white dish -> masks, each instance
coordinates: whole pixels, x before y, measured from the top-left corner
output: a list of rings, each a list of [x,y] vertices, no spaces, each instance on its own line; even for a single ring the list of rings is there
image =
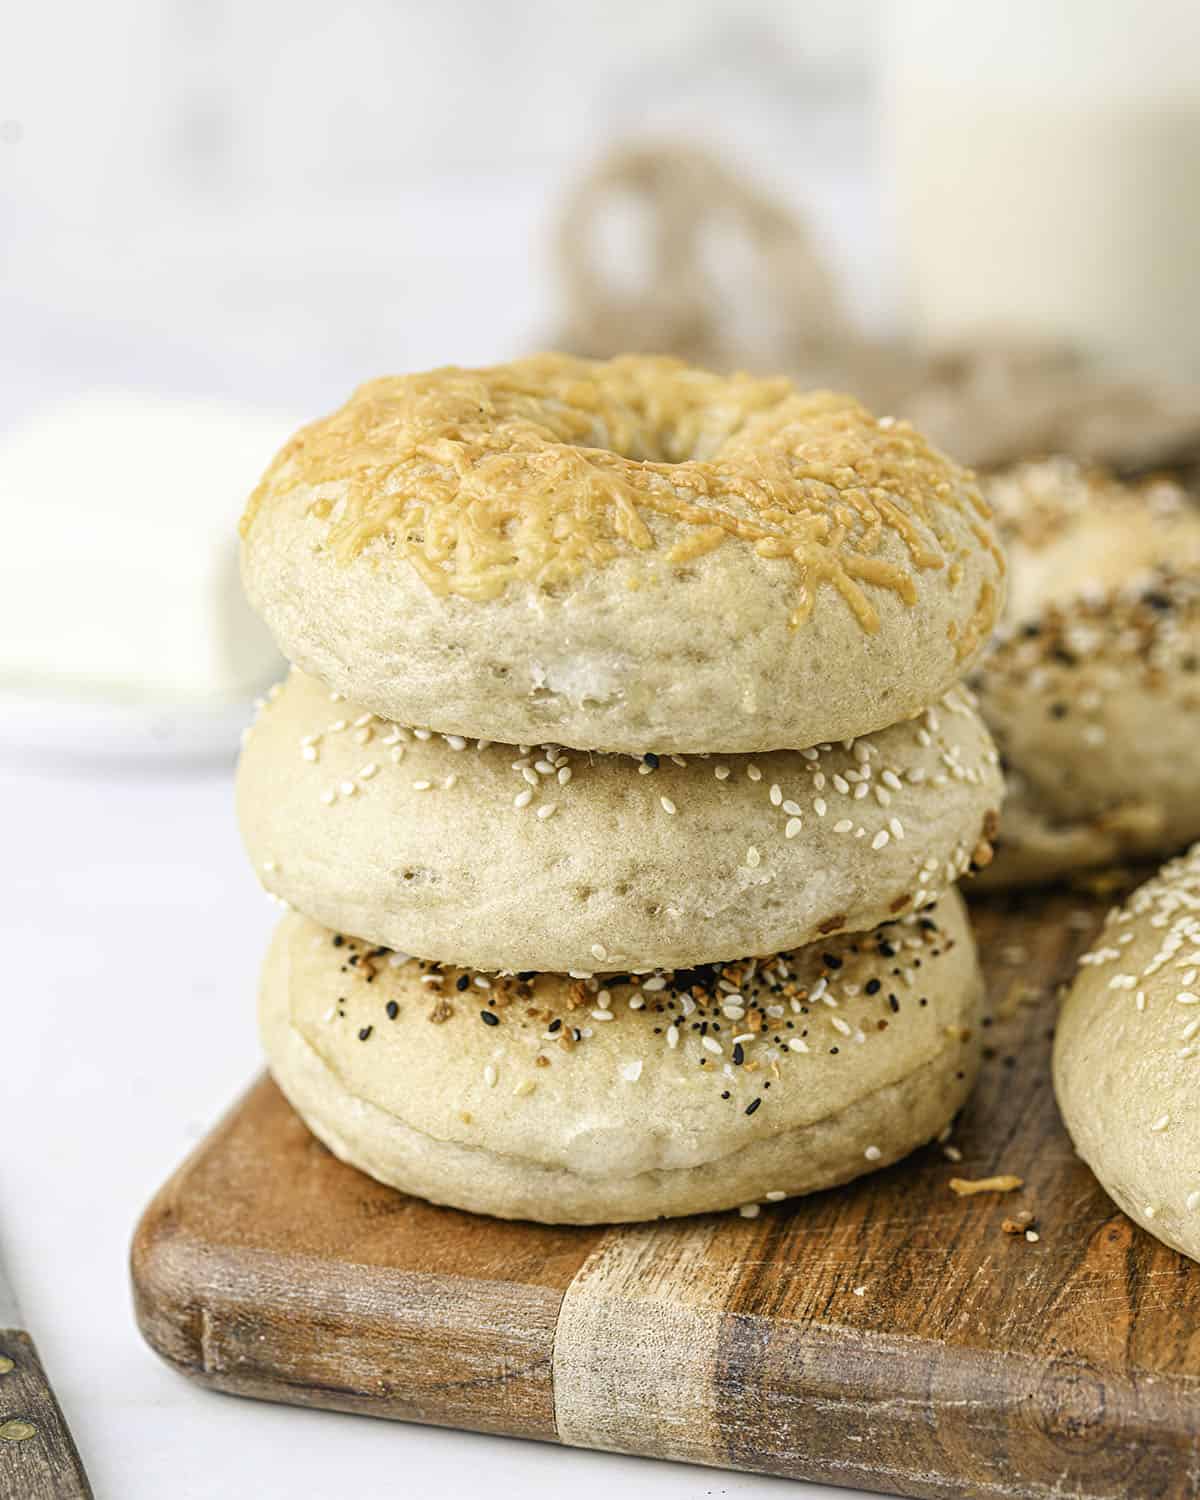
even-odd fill
[[[146,763],[231,765],[238,750],[241,734],[255,712],[253,701],[206,703],[125,703],[96,700],[54,700],[22,695],[0,691],[0,758],[8,762],[88,765],[126,763],[143,767]]]

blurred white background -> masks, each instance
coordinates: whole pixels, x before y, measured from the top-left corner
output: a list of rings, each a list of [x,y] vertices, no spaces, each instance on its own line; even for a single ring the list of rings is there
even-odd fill
[[[310,412],[327,407],[367,373],[503,357],[548,339],[558,318],[549,242],[564,191],[615,140],[654,134],[717,146],[769,187],[810,208],[868,315],[887,304],[880,271],[873,101],[879,6],[870,0],[769,1],[477,0],[453,4],[358,0],[354,3],[237,4],[234,0],[111,0],[102,6],[51,2],[10,13],[0,63],[1,424],[13,422],[46,397],[105,382],[227,396]]]

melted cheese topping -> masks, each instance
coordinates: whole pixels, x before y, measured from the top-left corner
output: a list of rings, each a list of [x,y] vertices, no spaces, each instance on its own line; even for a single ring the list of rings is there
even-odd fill
[[[905,422],[875,419],[848,396],[797,392],[787,380],[716,376],[664,357],[625,356],[606,363],[548,354],[476,371],[450,367],[414,376],[381,378],[362,386],[342,409],[300,431],[281,452],[249,501],[241,530],[245,537],[263,506],[303,485],[311,490],[308,512],[328,523],[327,542],[343,563],[382,546],[406,558],[433,592],[483,600],[498,597],[516,579],[551,589],[626,553],[666,546],[667,561],[681,565],[733,540],[796,565],[795,625],[809,617],[819,584],[833,585],[866,631],[877,631],[880,619],[865,586],[889,590],[910,605],[917,601],[916,574],[950,567],[949,579],[974,544],[994,556],[997,578],[1004,566],[989,523],[991,513],[969,473],[942,456]],[[975,615],[993,613],[995,591],[986,585]],[[904,552],[883,556],[889,535],[900,538]],[[966,634],[990,628],[991,618],[977,621]]]

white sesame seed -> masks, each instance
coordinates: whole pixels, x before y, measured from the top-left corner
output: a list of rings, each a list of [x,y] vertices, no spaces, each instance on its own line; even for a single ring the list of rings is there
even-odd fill
[[[803,825],[800,817],[793,816],[788,820],[784,830],[785,838],[790,840],[801,832]]]
[[[1200,1189],[1189,1192],[1186,1198],[1185,1203],[1186,1208],[1190,1211],[1195,1211],[1197,1207],[1200,1207]]]
[[[702,1039],[702,1045],[704,1049],[715,1055],[723,1055],[723,1050],[721,1045],[713,1036],[705,1035]]]
[[[554,814],[557,808],[557,804],[553,803],[548,803],[540,806],[536,812],[536,817],[540,820],[546,820]]]
[[[598,942],[591,945],[590,950],[591,954],[597,961],[602,962],[608,957],[608,952],[603,944]]]
[[[343,781],[339,786],[340,793],[344,796],[351,796],[356,792],[357,788],[356,784],[351,781]]]
[[[781,1190],[770,1190],[763,1195],[767,1201],[774,1202],[780,1201],[786,1198],[787,1194]]]
[[[869,1161],[876,1161],[881,1159],[882,1153],[881,1149],[875,1145],[868,1145],[864,1151],[864,1157]]]
[[[806,1042],[802,1038],[796,1037],[792,1037],[787,1043],[789,1050],[798,1053],[808,1053],[810,1050]]]
[[[484,1080],[488,1087],[495,1087],[498,1081],[498,1073],[494,1064],[488,1062],[484,1069]]]
[[[526,807],[531,802],[533,795],[532,789],[527,787],[515,796],[513,800],[513,806],[518,809]]]
[[[614,1019],[614,1014],[611,1010],[603,1009],[598,1009],[590,1012],[591,1018],[598,1021],[606,1022]]]
[[[818,797],[813,800],[813,808],[818,817],[825,817],[828,806],[823,798]]]
[[[714,767],[714,774],[716,779],[720,781],[726,780],[730,775],[730,769],[727,765],[721,764]]]
[[[557,780],[560,785],[565,785],[572,779],[573,773],[570,766],[562,766],[557,771]]]
[[[533,787],[537,787],[539,783],[539,778],[537,772],[530,767],[526,766],[521,769],[522,776],[529,785]]]
[[[841,819],[832,826],[835,833],[843,833],[850,832],[854,826],[852,819]]]
[[[635,1082],[639,1080],[643,1069],[643,1061],[639,1059],[634,1059],[623,1064],[620,1071],[623,1078],[629,1082]]]
[[[673,1025],[668,1027],[666,1035],[667,1043],[670,1048],[676,1048],[679,1041],[679,1031],[677,1026]]]
[[[889,822],[889,828],[892,836],[898,840],[902,840],[905,836],[902,821],[897,817],[892,817]]]
[[[886,829],[880,829],[873,838],[871,845],[873,850],[879,850],[886,846],[890,839],[890,835]]]
[[[747,766],[746,771],[747,776],[753,782],[761,781],[762,773],[759,767],[752,763]]]
[[[751,1203],[739,1207],[738,1212],[741,1217],[748,1219],[753,1219],[758,1217],[760,1212],[760,1208],[758,1204]]]
[[[321,802],[326,805],[330,805],[335,801],[337,793],[334,788],[329,788],[322,791],[320,795]]]
[[[373,762],[369,762],[361,768],[358,773],[359,781],[372,779],[378,773],[379,767],[377,763]]]
[[[781,787],[776,783],[770,787],[769,794],[769,800],[773,806],[779,806],[783,800]]]
[[[1160,1133],[1166,1130],[1170,1123],[1170,1118],[1168,1114],[1163,1114],[1156,1119],[1150,1126],[1151,1132]]]
[[[789,799],[782,802],[782,809],[785,814],[793,817],[801,815],[801,809],[798,803]]]
[[[537,1085],[531,1079],[524,1079],[517,1084],[513,1091],[514,1096],[519,1097],[525,1097],[533,1093]]]
[[[464,737],[454,734],[445,736],[445,741],[450,748],[455,751],[461,751],[465,750],[467,742]]]
[[[417,791],[426,791],[431,789],[432,784],[429,780],[423,779],[412,781],[412,788]]]
[[[652,976],[642,982],[642,989],[649,993],[653,993],[663,990],[667,984],[667,980],[660,976]]]
[[[666,813],[674,815],[677,811],[675,803],[669,798],[665,796],[661,796],[659,800],[661,806]]]
[[[761,856],[759,850],[754,846],[750,846],[747,851],[746,858],[746,862],[749,867],[754,868],[758,867],[761,861]]]
[[[318,761],[318,749],[313,745],[307,745],[302,748],[302,756],[305,761],[314,762]]]

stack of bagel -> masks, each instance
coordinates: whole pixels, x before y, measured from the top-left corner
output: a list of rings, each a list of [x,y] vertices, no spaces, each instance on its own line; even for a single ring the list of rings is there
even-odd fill
[[[944,1130],[966,1097],[977,1066],[980,975],[957,880],[989,860],[1002,789],[997,752],[961,680],[976,662],[1004,604],[1004,565],[990,511],[972,479],[904,423],[875,419],[850,399],[642,356],[596,362],[545,354],[503,366],[375,380],[287,444],[253,494],[243,524],[243,575],[249,596],[294,667],[249,731],[238,776],[239,820],[262,884],[288,905],[262,972],[260,1024],[274,1078],[308,1125],[336,1154],[380,1179],[441,1204],[547,1222],[605,1222],[741,1207],[834,1185],[895,1160]]]

